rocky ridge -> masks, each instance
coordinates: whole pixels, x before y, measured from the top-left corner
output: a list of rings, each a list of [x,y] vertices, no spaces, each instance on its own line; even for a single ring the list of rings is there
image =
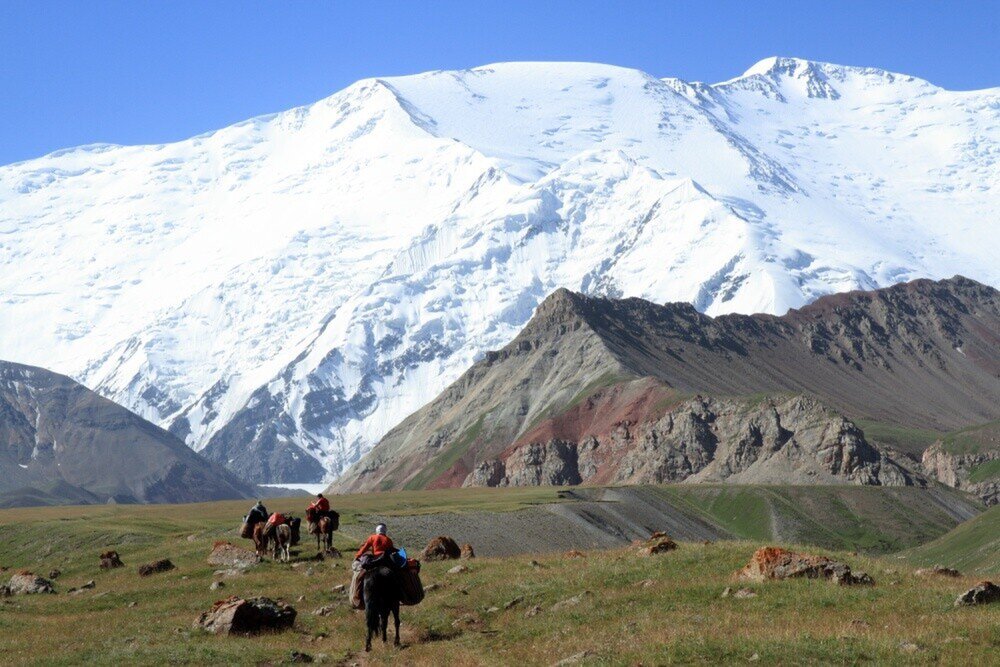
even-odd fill
[[[916,281],[880,290],[833,295],[780,317],[764,315],[708,317],[687,304],[657,305],[643,300],[594,298],[559,289],[544,302],[524,330],[505,349],[489,353],[436,399],[392,429],[372,452],[331,488],[336,491],[487,484],[562,483],[699,479],[809,483],[816,480],[894,484],[920,483],[916,466],[866,439],[856,419],[945,431],[998,418],[1000,399],[1000,292],[974,281],[959,277],[941,281]]]

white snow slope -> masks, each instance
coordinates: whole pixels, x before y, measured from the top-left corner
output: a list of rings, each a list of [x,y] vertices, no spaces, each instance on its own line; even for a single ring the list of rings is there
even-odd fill
[[[958,273],[1000,286],[1000,89],[953,93],[908,75],[773,57],[728,82],[712,85],[664,79],[621,67],[578,63],[506,63],[468,70],[364,80],[316,104],[257,119],[178,143],[149,146],[88,145],[0,168],[0,357],[63,371],[187,439],[188,444],[258,482],[316,482],[331,479],[366,452],[389,428],[436,395],[486,350],[503,346],[526,322],[538,302],[560,285],[582,292],[691,302],[703,312],[783,312],[827,293]]]

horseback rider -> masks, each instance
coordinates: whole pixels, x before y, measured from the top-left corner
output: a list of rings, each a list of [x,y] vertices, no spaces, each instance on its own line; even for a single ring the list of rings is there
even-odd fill
[[[269,518],[268,516],[267,522],[265,525],[265,532],[269,531],[275,527],[279,525],[285,524],[289,521],[285,516],[279,512],[271,514]]]
[[[329,502],[322,493],[319,493],[316,500],[309,505],[308,510],[312,510],[317,513],[318,517],[329,516],[330,514],[330,506]]]
[[[261,500],[257,500],[255,505],[250,510],[246,518],[246,523],[252,526],[257,523],[263,522],[267,520],[269,516],[269,514],[266,508],[263,504]]]
[[[372,561],[377,560],[386,554],[394,552],[395,548],[391,539],[387,534],[387,526],[383,523],[379,523],[375,528],[375,533],[369,536],[359,549],[354,560],[361,560],[364,555],[369,554]]]

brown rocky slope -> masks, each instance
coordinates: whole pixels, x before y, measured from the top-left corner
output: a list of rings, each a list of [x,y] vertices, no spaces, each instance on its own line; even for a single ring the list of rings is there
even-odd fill
[[[374,450],[332,487],[335,491],[456,486],[466,483],[491,484],[517,483],[638,482],[692,479],[795,483],[822,482],[901,484],[919,482],[909,463],[869,442],[852,420],[863,418],[900,426],[947,431],[1000,418],[1000,292],[974,281],[957,277],[940,281],[919,280],[880,290],[833,295],[780,317],[764,315],[707,317],[686,304],[658,305],[638,299],[601,299],[559,290],[542,303],[525,329],[504,349],[487,355],[437,398],[389,432]],[[546,468],[549,452],[566,465]]]

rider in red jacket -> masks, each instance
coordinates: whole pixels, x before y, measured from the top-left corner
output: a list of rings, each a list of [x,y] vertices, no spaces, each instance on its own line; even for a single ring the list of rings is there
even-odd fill
[[[359,549],[354,560],[360,559],[365,553],[370,551],[374,558],[378,558],[388,551],[394,548],[392,540],[387,536],[385,524],[378,524],[373,535],[369,536]]]
[[[327,513],[330,509],[330,505],[328,500],[321,493],[317,495],[317,500],[310,504],[308,509],[316,510],[323,514]]]

